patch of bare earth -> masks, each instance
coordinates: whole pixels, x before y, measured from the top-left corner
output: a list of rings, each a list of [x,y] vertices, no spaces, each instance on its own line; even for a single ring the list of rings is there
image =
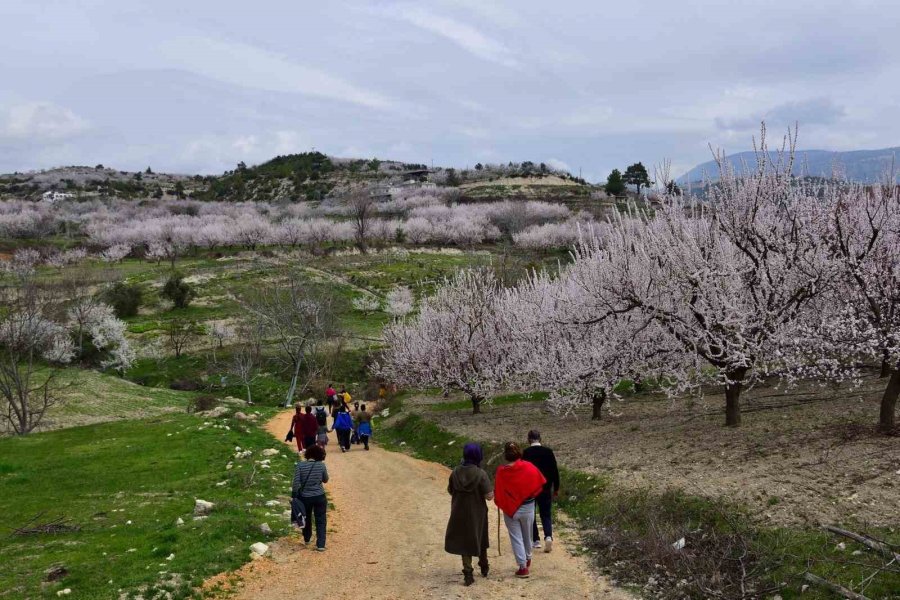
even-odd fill
[[[551,414],[540,401],[485,409],[485,414],[472,415],[465,411],[428,411],[427,406],[433,399],[412,400],[434,421],[452,432],[475,439],[501,441],[509,439],[523,441],[529,428],[538,428],[565,466],[611,477],[615,485],[660,491],[675,488],[694,495],[735,500],[745,504],[767,522],[775,524],[818,524],[851,519],[874,525],[896,525],[900,507],[900,437],[878,434],[874,427],[885,379],[868,378],[861,388],[804,386],[786,391],[761,386],[746,393],[742,427],[734,429],[724,427],[724,397],[710,394],[703,402],[674,401],[648,395],[613,402],[601,421],[591,421],[587,410],[566,418]]]

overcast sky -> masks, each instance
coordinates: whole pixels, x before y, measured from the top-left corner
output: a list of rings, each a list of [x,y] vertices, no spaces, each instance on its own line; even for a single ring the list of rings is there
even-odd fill
[[[716,0],[631,0],[627,2],[503,0],[334,1],[84,0],[1,0],[0,5],[0,172],[82,164],[181,172],[219,173],[242,161],[255,164],[279,154],[316,149],[336,156],[389,158],[465,168],[478,162],[543,161],[599,181],[614,167],[672,159],[676,174],[710,158],[708,143],[732,151],[746,150],[763,117],[779,135],[792,121],[800,121],[800,147],[848,150],[900,145],[900,3],[893,0]]]

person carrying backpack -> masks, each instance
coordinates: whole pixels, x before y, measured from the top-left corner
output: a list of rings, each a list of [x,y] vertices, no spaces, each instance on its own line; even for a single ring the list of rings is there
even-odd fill
[[[292,485],[292,498],[297,499],[303,504],[306,516],[303,532],[304,543],[309,543],[312,536],[312,522],[314,517],[316,530],[316,550],[324,553],[326,546],[326,540],[327,500],[323,484],[329,481],[328,471],[324,463],[326,452],[324,448],[318,445],[313,445],[305,451],[305,460],[297,463]]]
[[[324,406],[317,406],[315,412],[315,417],[317,424],[316,443],[324,448],[329,443],[327,420],[327,413]]]
[[[350,451],[350,440],[353,427],[353,422],[351,416],[343,404],[338,410],[331,430],[337,432],[338,442],[342,452]]]

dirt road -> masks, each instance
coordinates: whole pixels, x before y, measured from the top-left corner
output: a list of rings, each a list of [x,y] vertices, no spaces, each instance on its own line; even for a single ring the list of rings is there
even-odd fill
[[[515,568],[506,531],[502,529],[501,557],[497,557],[497,534],[496,509],[491,505],[491,572],[487,580],[478,576],[474,586],[462,587],[460,558],[444,553],[443,539],[450,506],[446,488],[449,469],[375,447],[369,452],[354,447],[348,454],[341,454],[332,440],[327,460],[331,481],[326,485],[333,508],[329,509],[327,551],[319,554],[294,535],[272,545],[272,557],[252,562],[238,572],[242,580],[236,598],[258,600],[361,598],[380,599],[507,599],[512,598],[625,599],[631,596],[590,574],[584,560],[566,552],[567,536],[564,531],[551,554],[536,553],[530,580],[517,580],[513,575]],[[280,414],[266,425],[275,437],[289,427],[290,411]]]

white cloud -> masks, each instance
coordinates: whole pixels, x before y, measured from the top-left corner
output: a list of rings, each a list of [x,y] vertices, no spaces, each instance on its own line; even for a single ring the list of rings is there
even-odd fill
[[[87,121],[69,109],[49,102],[26,102],[12,105],[5,108],[0,107],[0,138],[6,138],[20,140],[49,141],[57,141],[70,138],[87,130],[89,126]]]
[[[288,58],[252,45],[200,36],[178,37],[164,42],[159,50],[175,66],[192,71],[225,83],[264,90],[301,94],[348,102],[374,109],[390,109],[395,107],[396,103],[384,95],[360,87],[323,71],[293,62]]]
[[[237,163],[242,161],[250,165],[264,162],[278,155],[307,151],[312,147],[309,139],[303,133],[292,130],[277,130],[258,134],[212,135],[203,136],[187,142],[179,158],[192,169],[207,173],[215,173],[234,168]]]
[[[612,116],[614,111],[611,107],[604,105],[594,105],[575,112],[562,118],[562,123],[571,126],[595,126],[604,124],[608,122]]]
[[[490,137],[490,132],[486,129],[482,127],[472,126],[462,126],[459,130],[462,134],[468,137],[476,139],[486,139]]]
[[[445,16],[441,16],[415,5],[408,4],[393,7],[388,13],[413,25],[449,40],[470,53],[482,59],[511,68],[517,68],[521,65],[513,56],[509,48],[499,41],[489,37],[470,25]]]
[[[572,167],[568,164],[560,159],[555,158],[551,158],[545,161],[548,166],[555,170],[569,172],[567,173],[572,173],[573,171]]]

